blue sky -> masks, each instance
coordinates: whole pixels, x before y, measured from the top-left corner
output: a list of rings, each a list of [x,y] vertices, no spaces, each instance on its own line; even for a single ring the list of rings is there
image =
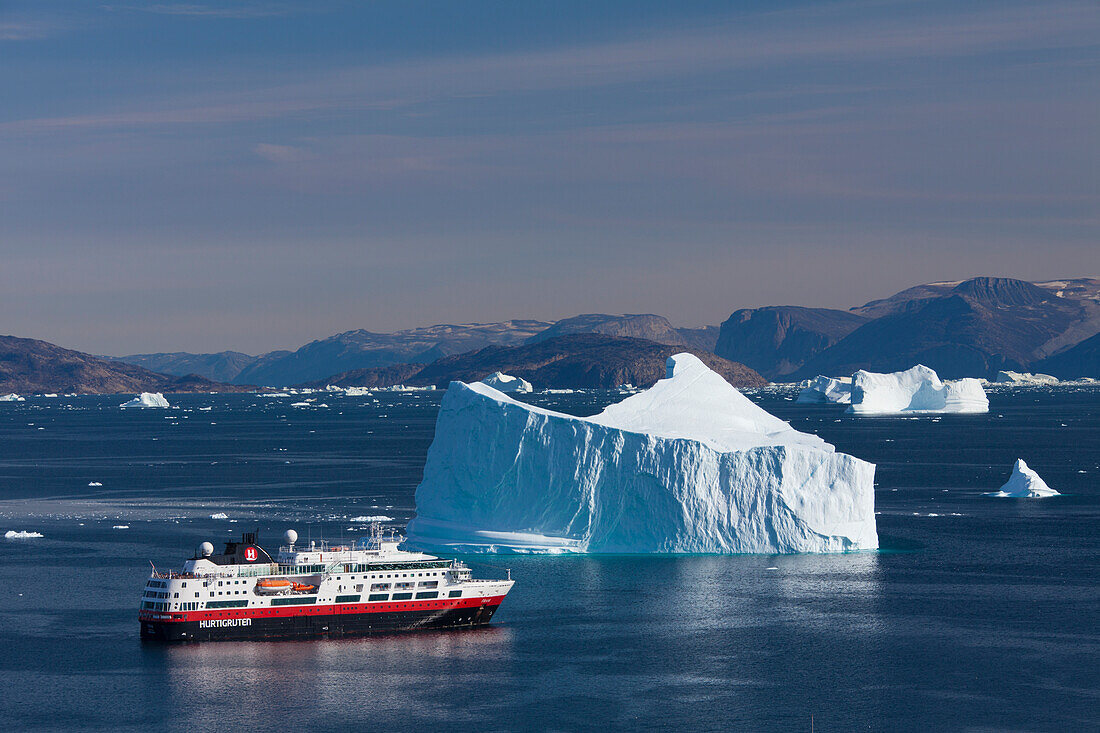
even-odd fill
[[[100,353],[283,349],[353,327],[382,331],[445,322],[564,317],[583,312],[657,312],[684,326],[720,323],[735,308],[788,303],[846,308],[924,281],[988,274],[1040,279],[1100,273],[1100,5],[1094,2],[843,2],[806,4],[595,2],[55,2],[0,2],[0,243],[1,331]]]

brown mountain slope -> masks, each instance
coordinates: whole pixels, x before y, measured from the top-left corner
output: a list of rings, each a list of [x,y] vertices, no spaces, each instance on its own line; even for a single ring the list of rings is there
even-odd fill
[[[244,391],[248,388],[222,384],[194,375],[178,377],[161,374],[131,364],[99,358],[82,352],[66,349],[44,341],[0,335],[0,393],[89,393],[98,394],[152,392],[169,392]]]
[[[613,337],[597,334],[574,334],[516,347],[490,346],[477,351],[442,358],[425,367],[413,377],[403,380],[405,384],[446,386],[453,380],[468,382],[479,381],[497,370],[525,379],[538,388],[609,388],[628,383],[647,388],[665,376],[665,361],[670,355],[685,351],[692,352],[736,387],[756,387],[766,385],[766,380],[756,372],[741,364],[724,359],[706,351],[656,343],[642,339]]]

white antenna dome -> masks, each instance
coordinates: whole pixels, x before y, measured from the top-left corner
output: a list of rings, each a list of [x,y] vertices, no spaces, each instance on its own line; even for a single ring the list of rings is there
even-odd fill
[[[296,531],[292,529],[288,529],[284,534],[284,538],[285,542],[289,545],[293,545],[298,539],[298,535]]]
[[[198,554],[203,557],[207,557],[213,554],[214,548],[213,544],[207,541],[201,543],[198,548]]]

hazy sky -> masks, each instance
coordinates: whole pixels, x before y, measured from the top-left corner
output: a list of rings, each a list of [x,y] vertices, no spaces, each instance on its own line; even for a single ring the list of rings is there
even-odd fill
[[[719,323],[735,308],[779,304],[849,307],[924,281],[990,274],[1039,279],[1100,273],[1100,2],[771,2],[415,1],[72,2],[0,0],[0,333],[40,338],[96,353],[237,349],[258,354],[358,327],[383,331],[435,323],[564,317],[585,312],[656,312],[686,326]]]

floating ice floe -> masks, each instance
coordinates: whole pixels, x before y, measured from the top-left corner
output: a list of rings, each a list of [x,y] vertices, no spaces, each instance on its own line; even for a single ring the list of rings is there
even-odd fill
[[[1043,374],[1023,373],[1011,371],[998,371],[994,383],[1001,384],[1032,385],[1050,385],[1059,383],[1058,378],[1050,375]]]
[[[170,407],[169,403],[164,397],[162,393],[143,393],[131,400],[120,405],[121,408],[130,408],[134,407],[143,408],[166,408]]]
[[[846,412],[858,415],[883,415],[903,413],[988,413],[989,401],[978,379],[968,378],[945,382],[941,381],[935,371],[923,365],[917,365],[906,371],[882,374],[859,370],[852,377],[851,405]]]
[[[444,396],[422,481],[416,491],[416,515],[406,529],[410,546],[465,552],[714,553],[840,552],[878,547],[874,513],[874,465],[840,452],[818,437],[800,432],[756,405],[691,354],[670,357],[666,379],[590,418],[574,417],[518,402],[485,384],[453,382]]]
[[[352,517],[348,520],[351,522],[387,522],[394,521],[393,517],[382,515],[376,515],[374,516],[362,516]]]
[[[6,539],[22,539],[43,538],[44,535],[35,531],[23,531],[7,530],[4,535]]]
[[[312,406],[310,402],[306,402],[297,402],[290,405],[291,407],[308,408]]]
[[[1002,498],[1042,498],[1061,495],[1055,490],[1050,488],[1036,472],[1028,467],[1022,459],[1017,459],[1009,479],[997,492],[989,492],[984,495]]]
[[[114,525],[113,524],[112,529],[121,530],[127,530],[129,529],[129,525]]]
[[[4,395],[0,396],[0,402],[21,402],[25,401],[25,398],[17,394],[13,393],[11,393]]]
[[[228,518],[227,514],[221,512],[210,515],[210,519],[217,520],[227,520]]]
[[[480,382],[504,393],[529,393],[533,391],[532,385],[525,380],[497,371],[492,374]]]
[[[371,389],[366,387],[346,387],[343,393],[347,396],[363,396],[371,394]]]
[[[802,388],[796,400],[797,403],[806,404],[837,403],[842,404],[850,404],[852,395],[852,377],[831,378],[820,375],[812,380],[808,380],[802,384]]]
[[[104,485],[100,482],[92,481],[87,484],[88,487],[100,487]]]

